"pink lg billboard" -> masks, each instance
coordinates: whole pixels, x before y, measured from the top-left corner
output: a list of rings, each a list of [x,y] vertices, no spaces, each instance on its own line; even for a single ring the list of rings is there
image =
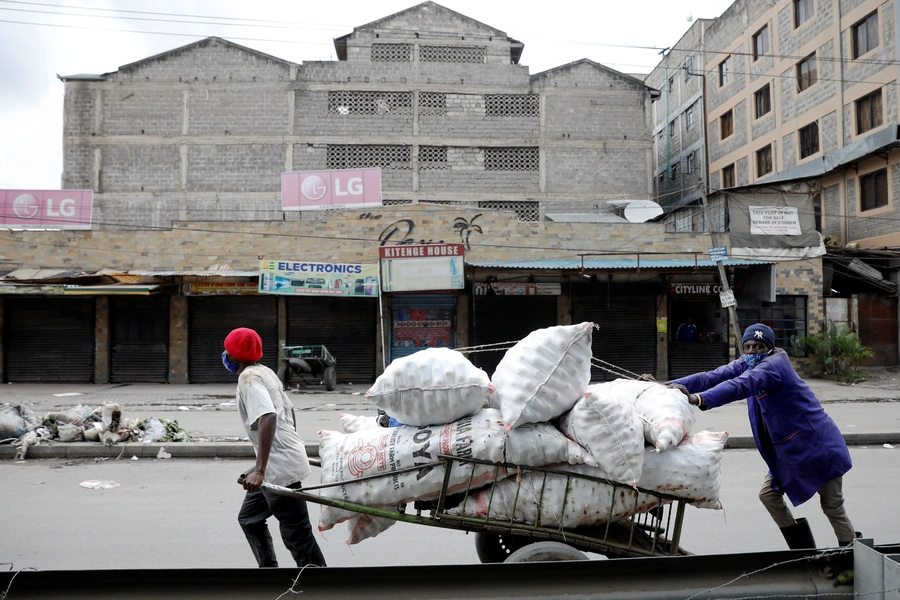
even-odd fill
[[[358,208],[382,205],[381,190],[381,168],[333,170],[282,173],[282,196],[283,210],[319,210],[333,208]]]
[[[9,228],[71,229],[91,229],[93,192],[89,190],[0,190],[0,227]]]

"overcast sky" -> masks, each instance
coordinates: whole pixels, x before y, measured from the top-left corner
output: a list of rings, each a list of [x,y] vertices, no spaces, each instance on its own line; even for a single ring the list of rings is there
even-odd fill
[[[0,0],[0,189],[59,189],[62,169],[62,111],[64,87],[57,75],[114,72],[118,67],[211,36],[218,36],[266,53],[298,63],[309,60],[335,60],[332,39],[351,32],[356,27],[415,5],[415,0],[345,0],[341,1],[277,0],[111,0],[104,2],[85,0]],[[658,50],[623,48],[615,45],[663,48],[674,45],[690,26],[689,19],[718,17],[733,0],[556,0],[546,3],[499,0],[443,0],[440,4],[498,29],[525,44],[521,62],[535,73],[585,57],[627,73],[648,73],[659,60]]]

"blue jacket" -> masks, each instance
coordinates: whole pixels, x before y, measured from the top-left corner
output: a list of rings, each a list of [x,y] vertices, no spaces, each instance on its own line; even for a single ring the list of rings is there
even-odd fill
[[[709,372],[684,377],[671,382],[685,385],[690,392],[701,394],[708,410],[743,398],[747,399],[750,424],[758,450],[769,467],[774,489],[783,489],[795,507],[808,500],[827,482],[846,473],[852,465],[848,449],[842,435],[834,422],[826,413],[809,387],[795,372],[787,354],[780,348],[764,359],[751,370],[742,358]]]

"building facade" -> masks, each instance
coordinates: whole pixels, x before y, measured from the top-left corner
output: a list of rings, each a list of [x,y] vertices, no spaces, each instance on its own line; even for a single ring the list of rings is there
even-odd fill
[[[388,361],[432,343],[457,347],[515,341],[538,327],[589,320],[597,322],[594,354],[634,373],[652,372],[662,377],[697,360],[670,362],[668,322],[691,311],[670,312],[670,300],[697,302],[717,340],[703,349],[705,364],[715,367],[729,354],[727,314],[716,308],[716,268],[706,254],[710,238],[702,231],[674,235],[661,223],[632,223],[610,211],[610,201],[646,200],[654,192],[650,105],[657,92],[638,79],[585,59],[532,75],[519,61],[523,45],[502,31],[428,1],[335,39],[338,61],[293,63],[214,37],[121,67],[111,74],[66,76],[63,188],[95,191],[92,231],[3,231],[0,249],[15,269],[2,280],[4,381],[131,381],[206,382],[231,380],[218,359],[224,334],[237,325],[257,328],[265,341],[265,363],[275,366],[282,345],[324,344],[337,357],[338,382],[371,382]],[[466,288],[363,298],[276,296],[256,292],[261,260],[299,260],[324,263],[377,263],[379,246],[456,242],[466,246]],[[380,167],[383,206],[366,210],[284,211],[281,204],[282,172]],[[68,358],[67,369],[42,367],[48,347]],[[737,273],[771,268],[757,260],[727,263]],[[473,354],[473,361],[490,371],[499,359],[496,353]],[[613,376],[598,367],[595,378]]]

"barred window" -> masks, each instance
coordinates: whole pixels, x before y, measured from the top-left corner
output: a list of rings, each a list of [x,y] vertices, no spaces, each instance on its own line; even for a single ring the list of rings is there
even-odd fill
[[[327,145],[326,169],[370,168],[379,167],[385,169],[411,169],[411,146],[389,145]]]
[[[860,203],[861,211],[868,211],[888,205],[889,201],[888,192],[887,169],[880,169],[880,170],[864,175],[859,178],[860,197]]]
[[[420,62],[455,63],[485,63],[486,53],[486,47],[480,46],[421,46],[419,52]]]
[[[419,146],[419,159],[418,164],[420,170],[447,170],[447,147],[433,146]]]
[[[408,115],[412,114],[412,92],[377,92],[355,91],[331,91],[328,95],[328,112],[332,114],[339,114],[343,115],[352,114],[372,115],[379,114],[393,114]]]
[[[404,205],[412,204],[412,201],[408,199],[395,199],[389,200],[384,198],[381,203],[385,206]]]
[[[441,116],[446,115],[447,101],[447,97],[445,93],[431,92],[420,92],[418,101],[419,107],[419,114],[426,116]]]
[[[373,62],[412,62],[412,44],[388,44],[378,43],[372,45],[371,56]]]
[[[485,104],[486,116],[493,117],[540,117],[539,94],[484,94]]]
[[[540,203],[536,201],[478,201],[478,208],[488,210],[515,211],[519,221],[540,221]]]
[[[490,171],[539,171],[539,149],[536,147],[506,147],[504,148],[484,148],[484,160],[485,170]]]

